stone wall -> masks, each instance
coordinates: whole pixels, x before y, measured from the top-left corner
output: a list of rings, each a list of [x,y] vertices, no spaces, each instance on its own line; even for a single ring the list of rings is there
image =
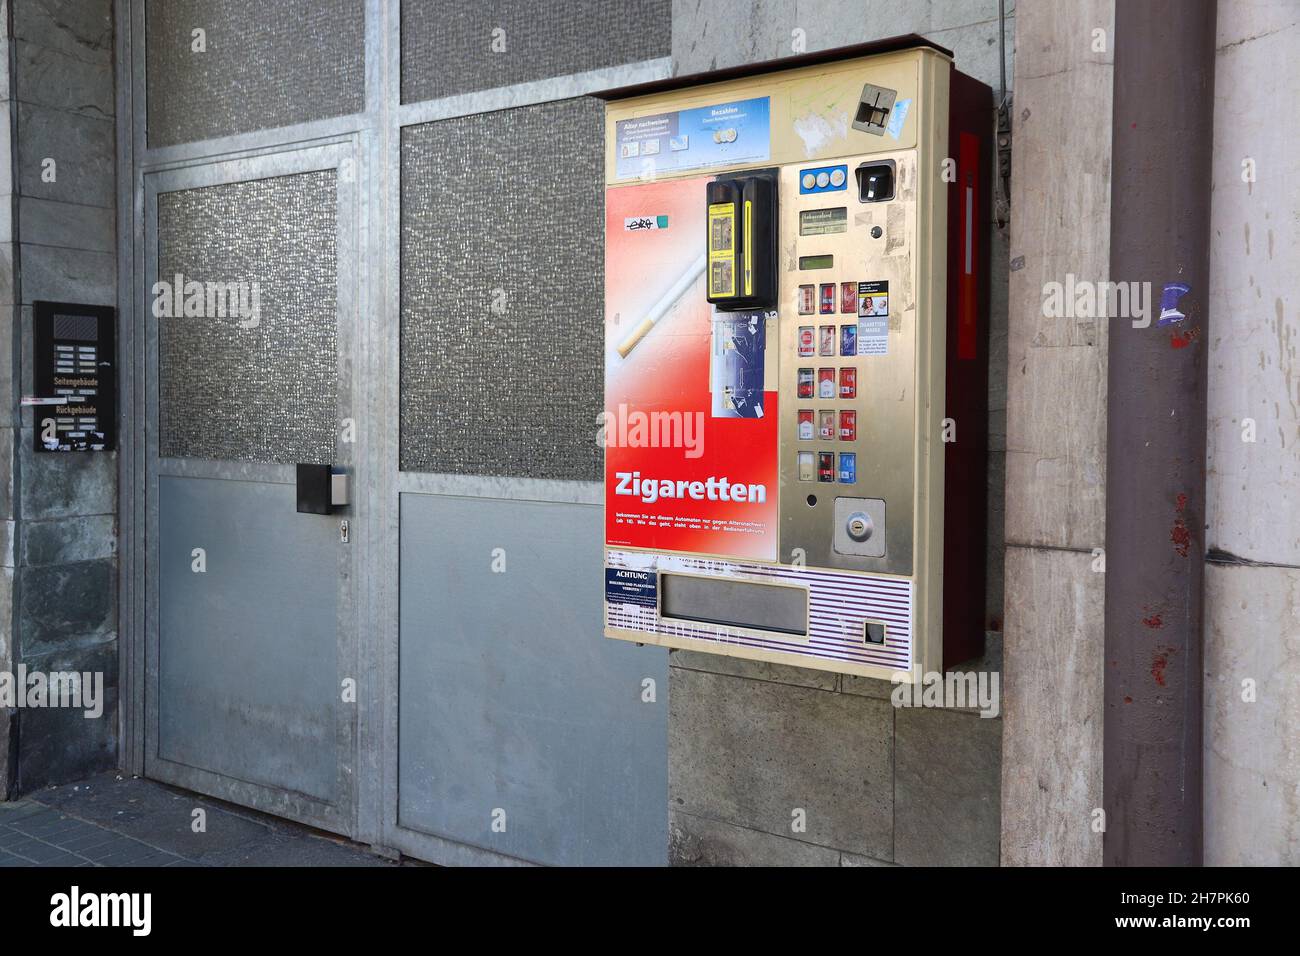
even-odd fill
[[[102,672],[105,691],[104,715],[92,720],[70,709],[27,709],[8,714],[9,752],[19,760],[9,774],[8,791],[23,792],[116,765],[117,754],[117,453],[34,454],[35,414],[29,407],[16,414],[17,397],[32,394],[32,302],[40,300],[116,305],[115,210],[116,185],[112,15],[112,0],[11,0],[13,40],[6,105],[12,122],[12,173],[3,179],[11,188],[13,206],[3,218],[12,250],[13,284],[4,286],[17,328],[2,338],[18,358],[10,364],[7,348],[0,347],[5,402],[0,427],[0,461],[7,461],[13,477],[0,499],[6,518],[5,578],[12,607],[0,653],[34,671]]]

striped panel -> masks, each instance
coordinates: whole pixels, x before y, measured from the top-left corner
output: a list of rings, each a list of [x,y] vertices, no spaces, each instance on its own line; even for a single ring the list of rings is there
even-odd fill
[[[608,550],[606,556],[607,567],[716,576],[759,583],[774,582],[804,586],[809,592],[810,632],[806,639],[780,634],[763,635],[726,626],[659,618],[658,608],[605,602],[606,626],[716,643],[723,654],[727,645],[752,647],[828,661],[872,665],[897,670],[910,670],[912,658],[913,583],[910,579],[828,570],[630,551]],[[885,644],[878,645],[863,643],[863,628],[866,621],[884,621],[887,626]]]

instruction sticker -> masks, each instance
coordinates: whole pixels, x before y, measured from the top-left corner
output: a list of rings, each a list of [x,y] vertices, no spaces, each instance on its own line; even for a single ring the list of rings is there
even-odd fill
[[[605,599],[608,604],[628,604],[653,608],[657,608],[657,573],[653,571],[644,571],[621,568],[605,568]]]
[[[886,355],[888,345],[889,285],[886,280],[885,281],[859,282],[857,291],[858,305],[858,355]]]
[[[616,122],[616,177],[621,180],[646,176],[650,174],[765,161],[770,158],[770,98],[759,97],[667,113],[632,118]]]

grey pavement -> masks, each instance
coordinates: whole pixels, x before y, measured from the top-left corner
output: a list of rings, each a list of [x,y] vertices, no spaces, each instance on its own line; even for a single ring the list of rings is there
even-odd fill
[[[49,866],[317,866],[376,867],[397,865],[371,852],[369,848],[326,833],[158,783],[113,772],[33,793],[15,802],[0,802],[0,867]],[[194,832],[195,809],[204,811],[204,831]]]

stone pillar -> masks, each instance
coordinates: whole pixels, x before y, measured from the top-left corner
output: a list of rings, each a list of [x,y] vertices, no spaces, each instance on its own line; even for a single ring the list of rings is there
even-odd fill
[[[14,284],[13,227],[15,204],[12,157],[12,94],[10,80],[9,0],[0,0],[0,675],[12,674],[15,657],[14,620],[14,462],[17,395],[17,332]],[[17,729],[14,712],[0,701],[0,801],[10,797],[14,784]]]
[[[6,305],[0,302],[0,379],[6,398],[0,416],[0,476],[13,475],[0,491],[6,530],[0,604],[6,629],[0,642],[0,668],[24,664],[29,671],[102,673],[105,695],[103,715],[94,720],[67,708],[21,709],[0,718],[0,735],[7,727],[9,789],[22,792],[115,766],[117,754],[117,622],[116,453],[34,454],[34,409],[17,409],[17,397],[32,394],[32,302],[39,300],[116,305],[115,200],[116,196],[112,0],[11,0],[13,37],[6,105],[13,124],[6,123],[5,184],[9,187],[12,215],[3,217],[4,268],[12,262],[13,281],[0,284]]]
[[[1083,0],[1074,4],[1034,3],[1017,5],[1007,417],[1006,549],[1002,817],[1003,863],[1015,865],[1100,865],[1103,834],[1094,828],[1094,810],[1101,809],[1104,577],[1107,326],[1105,317],[1047,318],[1042,314],[1045,285],[1066,282],[1068,274],[1090,283],[1108,279],[1113,0]]]
[[[1300,299],[1296,287],[1297,250],[1300,246],[1300,157],[1293,146],[1300,138],[1300,117],[1286,107],[1300,83],[1300,31],[1293,6],[1219,0],[1211,221],[1210,309],[1215,330],[1209,341],[1206,612],[1204,639],[1204,857],[1210,866],[1300,866],[1300,511],[1295,490],[1300,484]]]

